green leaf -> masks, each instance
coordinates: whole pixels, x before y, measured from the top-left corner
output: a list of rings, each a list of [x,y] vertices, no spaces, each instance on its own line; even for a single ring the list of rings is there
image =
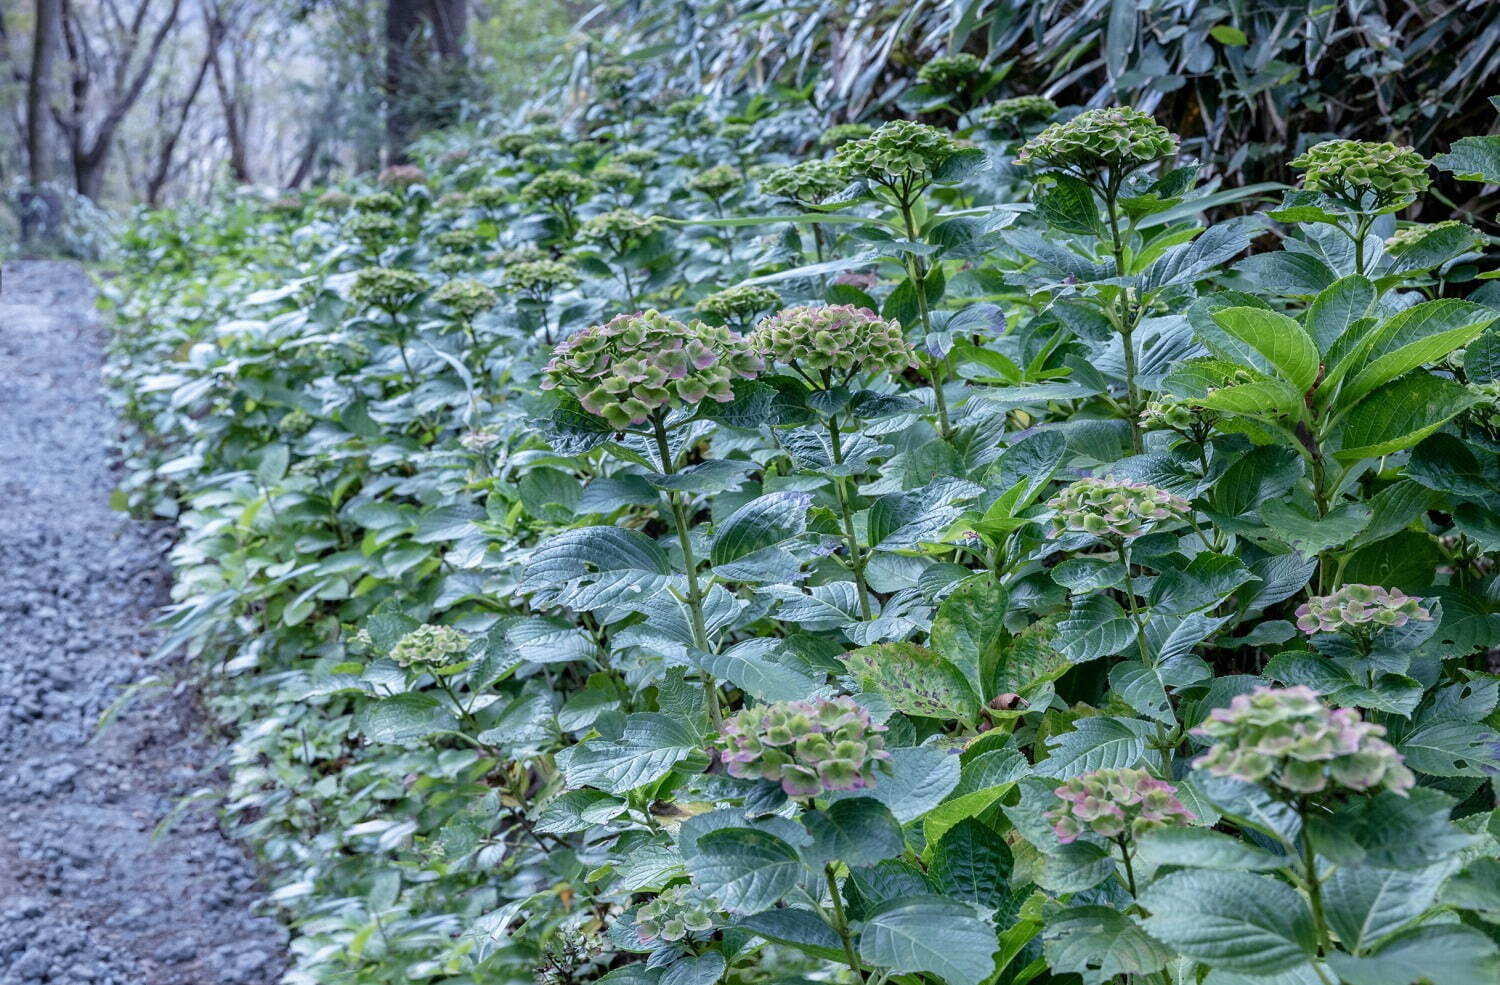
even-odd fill
[[[1412,929],[1399,934],[1370,957],[1354,957],[1340,953],[1329,954],[1327,962],[1346,985],[1412,985],[1416,983],[1439,985],[1474,985],[1484,982],[1493,982],[1500,978],[1500,952],[1493,941],[1478,931],[1457,924],[1436,924]]]
[[[1334,453],[1337,459],[1348,462],[1387,455],[1414,445],[1478,401],[1478,397],[1460,385],[1425,372],[1415,372],[1372,392],[1349,411],[1340,436],[1342,447]]]
[[[936,652],[912,643],[886,643],[863,647],[845,654],[841,658],[851,674],[867,690],[877,691],[886,698],[894,709],[905,714],[941,719],[957,718],[971,724],[978,718],[979,700],[962,671]]]
[[[1500,135],[1464,137],[1452,144],[1448,152],[1436,156],[1432,163],[1440,170],[1452,172],[1457,179],[1495,184],[1500,183]]]
[[[1100,235],[1102,231],[1099,215],[1099,208],[1091,188],[1081,179],[1067,175],[1053,175],[1051,183],[1042,186],[1033,203],[1037,215],[1050,226],[1067,233],[1089,236]]]
[[[655,541],[635,530],[609,525],[577,528],[547,538],[532,554],[521,577],[520,591],[532,593],[538,603],[560,605],[584,611],[642,601],[660,592],[668,582],[671,566],[666,552]]]
[[[1500,733],[1485,725],[1457,720],[1439,720],[1420,726],[1406,735],[1397,745],[1411,768],[1430,775],[1450,777],[1482,777],[1500,774]]]
[[[1227,46],[1236,47],[1241,47],[1248,44],[1248,38],[1242,30],[1227,24],[1219,24],[1210,29],[1209,33],[1214,39]]]
[[[726,959],[720,950],[709,950],[699,954],[686,954],[675,961],[664,970],[659,981],[659,985],[714,985],[722,976],[726,968]]]
[[[1154,866],[1172,865],[1193,868],[1238,871],[1275,871],[1287,863],[1286,858],[1237,838],[1207,828],[1197,827],[1168,827],[1147,832],[1135,841],[1138,857]]]
[[[883,803],[866,796],[836,801],[825,810],[813,810],[804,815],[802,821],[814,841],[802,852],[809,863],[816,866],[829,861],[840,861],[849,866],[868,865],[902,854],[905,844],[899,823]]]
[[[1117,664],[1110,669],[1109,678],[1110,687],[1133,710],[1144,717],[1170,725],[1176,725],[1176,719],[1161,676],[1156,666],[1148,666],[1137,660],[1127,660]]]
[[[889,772],[880,774],[874,786],[861,791],[833,794],[831,800],[870,797],[886,805],[899,822],[907,824],[921,817],[942,802],[959,783],[961,772],[960,758],[940,748],[921,746],[890,749]]]
[[[1307,391],[1318,377],[1319,352],[1311,337],[1299,322],[1283,314],[1255,307],[1231,307],[1212,312],[1212,320],[1235,345],[1226,345],[1222,338],[1203,338],[1204,344],[1219,357],[1242,362],[1256,370],[1266,366],[1300,391]],[[1255,360],[1247,355],[1246,349],[1260,355],[1261,360]]]
[[[1346,503],[1338,505],[1322,518],[1316,517],[1301,504],[1290,499],[1275,499],[1263,503],[1260,508],[1261,519],[1275,537],[1305,556],[1311,557],[1348,542],[1360,533],[1371,521],[1371,511],[1368,506],[1358,503]]]
[[[1453,870],[1454,864],[1444,863],[1422,869],[1410,870],[1383,869],[1366,866],[1345,866],[1338,868],[1323,886],[1326,917],[1347,950],[1362,953],[1377,945],[1381,940],[1421,916],[1435,900],[1439,887]]]
[[[1307,327],[1320,352],[1326,355],[1338,339],[1369,312],[1376,299],[1376,286],[1367,278],[1357,275],[1349,275],[1335,282],[1317,296],[1309,308],[1307,316]]]
[[[1043,933],[1044,951],[1050,970],[1056,973],[1079,975],[1084,985],[1105,985],[1119,980],[1119,976],[1149,975],[1165,967],[1172,955],[1168,949],[1153,939],[1127,915],[1105,906],[1092,905],[1070,907],[1048,913]]]
[[[672,715],[647,712],[629,715],[618,740],[596,737],[570,749],[566,757],[559,756],[559,764],[570,787],[592,786],[612,794],[623,794],[663,777],[679,762],[700,751],[703,737],[687,721]]]
[[[961,820],[946,831],[932,852],[928,873],[936,888],[946,896],[991,909],[1000,907],[1010,895],[1010,877],[1014,861],[1003,837],[991,827],[971,817]]]
[[[435,732],[457,729],[457,717],[431,695],[419,692],[406,692],[392,695],[366,705],[356,715],[355,728],[373,742],[406,743],[422,739]]]
[[[821,919],[806,909],[784,907],[764,911],[744,917],[735,924],[769,940],[787,945],[827,961],[845,961],[841,942],[836,933]]]
[[[1235,265],[1233,269],[1270,294],[1309,296],[1317,295],[1337,281],[1337,275],[1325,262],[1309,253],[1281,251],[1255,255]]]
[[[697,666],[721,680],[730,682],[758,700],[769,701],[804,699],[826,687],[821,672],[816,680],[799,664],[784,662],[786,642],[779,638],[755,638],[741,641],[724,650],[712,653],[690,650],[689,659]]]
[[[1077,719],[1073,730],[1053,737],[1047,742],[1047,758],[1036,764],[1036,775],[1063,779],[1099,769],[1116,769],[1136,766],[1145,754],[1147,737],[1156,735],[1157,726],[1141,720],[1099,716]]]
[[[767,831],[735,827],[710,831],[697,839],[697,853],[687,859],[687,866],[695,883],[732,914],[752,914],[768,909],[795,888],[806,867],[792,846]]]
[[[940,605],[930,630],[930,644],[942,657],[961,671],[975,695],[981,699],[987,697],[983,683],[986,668],[993,668],[1001,641],[1006,637],[1004,618],[1007,610],[1008,594],[995,578],[985,575],[966,578]]]
[[[1059,623],[1057,628],[1061,641],[1060,650],[1067,659],[1074,663],[1081,663],[1101,657],[1120,653],[1134,641],[1137,628],[1119,604],[1107,595],[1095,594],[1076,600],[1070,612]]]
[[[1138,901],[1152,915],[1143,923],[1147,932],[1187,956],[1216,968],[1265,976],[1294,968],[1315,956],[1316,933],[1310,911],[1300,896],[1286,883],[1250,873],[1191,870],[1167,874],[1142,892]]]
[[[1500,314],[1484,306],[1454,299],[1440,299],[1414,305],[1399,312],[1377,328],[1366,344],[1348,358],[1359,360],[1359,367],[1339,390],[1337,399],[1338,405],[1347,406],[1378,387],[1418,367],[1432,363],[1478,337]]]
[[[947,985],[978,985],[989,977],[993,968],[993,956],[999,945],[995,930],[964,904],[940,897],[902,897],[882,903],[870,914],[860,934],[859,955],[877,968],[888,968],[897,973],[927,973],[935,976]]]

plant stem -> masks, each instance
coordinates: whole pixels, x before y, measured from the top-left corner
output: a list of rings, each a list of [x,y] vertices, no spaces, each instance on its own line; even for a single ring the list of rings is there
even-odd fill
[[[1132,858],[1125,835],[1121,834],[1115,839],[1120,848],[1126,877],[1126,886],[1133,899],[1137,894],[1137,886],[1133,866]]]
[[[933,330],[925,285],[925,274],[924,265],[916,254],[907,251],[904,255],[904,264],[913,289],[924,334],[923,350],[926,350],[926,336],[930,336]],[[947,366],[946,358],[929,354],[931,379],[939,422],[939,434],[945,439],[951,435],[952,431],[944,390]],[[917,239],[917,232],[909,198],[903,193],[900,197],[900,206],[908,240],[914,243]]]
[[[1331,939],[1323,903],[1321,883],[1318,873],[1315,853],[1308,833],[1307,820],[1308,798],[1302,798],[1299,802],[1298,812],[1302,819],[1301,837],[1302,845],[1302,858],[1310,905],[1317,930],[1320,954],[1326,954],[1331,948]]]
[[[863,982],[865,978],[861,965],[855,951],[843,903],[838,886],[833,862],[827,862],[824,867],[825,877],[833,908],[834,928],[842,943],[847,963],[857,980]]]
[[[691,624],[695,645],[701,652],[710,653],[711,649],[703,613],[703,596],[697,574],[697,560],[692,545],[688,512],[678,490],[668,490],[666,494],[671,507],[685,569]],[[671,475],[676,471],[668,440],[663,414],[659,412],[652,417],[655,438],[664,474]],[[710,724],[716,732],[722,723],[717,682],[710,673],[704,671],[705,705]]]
[[[1121,312],[1119,326],[1122,343],[1126,392],[1126,408],[1131,437],[1132,448],[1137,454],[1143,450],[1142,436],[1138,417],[1141,409],[1136,381],[1137,357],[1133,340],[1136,312],[1125,288],[1121,288],[1120,299]],[[1125,277],[1124,244],[1120,233],[1117,203],[1119,187],[1117,181],[1112,179],[1105,187],[1104,194],[1111,238],[1111,248],[1116,278]]]
[[[865,559],[855,531],[852,505],[845,485],[846,477],[840,475],[834,477],[834,486],[842,518],[847,546],[850,556],[850,565],[855,581],[863,620],[870,621],[873,616],[869,600],[869,592],[864,575]],[[834,465],[843,465],[840,431],[836,416],[828,418],[828,428]]]

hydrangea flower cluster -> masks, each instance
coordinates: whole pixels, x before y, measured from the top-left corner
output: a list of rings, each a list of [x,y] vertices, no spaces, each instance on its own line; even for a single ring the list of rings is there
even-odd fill
[[[393,214],[400,213],[403,209],[403,202],[399,197],[389,192],[376,192],[356,196],[351,199],[350,204],[355,211],[363,213],[378,213]]]
[[[1071,120],[1053,124],[1025,143],[1017,159],[1017,164],[1031,164],[1076,175],[1088,179],[1106,171],[1115,176],[1134,171],[1176,153],[1179,139],[1147,114],[1130,107],[1090,109]]]
[[[636,76],[636,71],[628,66],[617,64],[603,64],[595,67],[592,72],[592,80],[595,86],[601,90],[615,94],[622,92],[625,88]]]
[[[394,164],[384,168],[378,175],[378,183],[385,187],[402,189],[426,182],[426,175],[422,168],[409,164]]]
[[[960,53],[952,55],[939,56],[932,59],[918,71],[918,81],[941,92],[958,92],[983,72],[983,62],[977,57],[968,53]]]
[[[477,208],[488,212],[504,208],[509,202],[511,198],[510,193],[501,186],[488,185],[474,188],[468,193],[470,203]]]
[[[950,133],[935,127],[909,121],[897,120],[885,124],[868,137],[843,144],[835,151],[835,163],[848,175],[887,184],[928,177],[960,148]]]
[[[662,940],[671,942],[680,941],[692,933],[703,933],[712,929],[719,910],[718,905],[695,887],[684,884],[667,888],[638,908],[635,919],[636,933],[643,942]]]
[[[737,122],[726,122],[719,125],[717,132],[717,136],[725,141],[734,142],[742,141],[750,136],[753,128],[748,124]]]
[[[502,275],[501,288],[509,292],[525,294],[534,297],[547,297],[559,289],[577,283],[577,277],[572,267],[564,262],[548,259],[535,259],[515,263],[507,267]]]
[[[588,178],[571,171],[556,170],[543,173],[530,181],[521,191],[521,195],[524,200],[545,204],[576,201],[587,197],[594,191],[594,184]]]
[[[780,302],[779,295],[770,288],[753,285],[738,285],[709,294],[696,303],[695,310],[725,322],[744,323],[760,313],[776,307]]]
[[[621,163],[607,163],[594,168],[589,175],[599,186],[610,189],[623,189],[638,179],[635,170]]]
[[[870,124],[856,123],[847,123],[831,126],[821,134],[818,140],[818,146],[825,148],[836,148],[846,143],[866,138],[874,132],[874,128]]]
[[[655,411],[678,401],[694,405],[706,398],[725,403],[733,399],[732,381],[736,378],[755,378],[763,365],[743,337],[722,327],[712,327],[698,321],[684,323],[651,309],[641,313],[620,316],[577,333],[559,345],[545,369],[541,388],[571,387],[585,410],[602,417],[616,430],[644,422]]]
[[[470,321],[478,315],[494,307],[498,302],[498,297],[488,286],[476,280],[464,278],[457,278],[446,282],[433,293],[433,300],[450,308],[461,320]]]
[[[1380,629],[1401,627],[1412,621],[1427,622],[1433,620],[1430,611],[1423,606],[1419,598],[1408,596],[1400,590],[1350,583],[1330,595],[1313,597],[1295,609],[1297,627],[1307,635],[1344,631],[1361,634]]]
[[[978,122],[993,129],[1018,132],[1026,126],[1047,120],[1056,115],[1058,107],[1054,101],[1043,96],[1027,95],[1000,100],[982,108],[975,115]]]
[[[450,252],[472,252],[483,248],[489,244],[491,238],[476,229],[468,228],[454,228],[437,233],[433,238],[433,242],[439,249]]]
[[[830,161],[814,158],[791,165],[776,168],[767,173],[761,181],[761,189],[767,195],[800,203],[817,204],[837,193],[844,188],[846,181],[844,173]]]
[[[1208,751],[1194,760],[1194,765],[1215,775],[1255,783],[1269,783],[1298,795],[1322,792],[1331,783],[1351,790],[1364,791],[1382,787],[1404,796],[1416,780],[1396,750],[1382,738],[1386,730],[1380,725],[1362,721],[1357,709],[1331,709],[1323,704],[1317,692],[1303,685],[1283,689],[1261,686],[1249,694],[1237,695],[1227,708],[1216,708],[1193,733],[1215,741]]]
[[[351,292],[354,299],[364,304],[392,312],[399,310],[407,305],[430,287],[428,281],[416,273],[398,269],[375,266],[358,271]]]
[[[457,658],[466,652],[470,644],[470,638],[459,630],[445,625],[425,624],[403,635],[392,648],[390,656],[401,667],[417,666],[427,668],[446,666],[458,662]]]
[[[616,249],[623,249],[625,245],[635,240],[643,239],[662,229],[662,220],[655,216],[648,216],[626,209],[614,209],[592,217],[584,221],[579,228],[577,235],[580,240],[604,244]]]
[[[315,425],[315,419],[304,410],[297,408],[282,416],[277,424],[278,431],[286,437],[299,437],[306,434]]]
[[[1141,427],[1146,430],[1171,430],[1187,434],[1212,422],[1218,418],[1216,413],[1197,406],[1190,401],[1165,395],[1159,395],[1149,401],[1140,416]]]
[[[341,211],[350,207],[354,197],[348,193],[337,189],[332,189],[323,193],[317,198],[316,203],[319,207],[331,211]]]
[[[1055,511],[1052,523],[1055,534],[1087,533],[1097,537],[1127,540],[1143,535],[1155,522],[1185,515],[1191,507],[1186,500],[1162,489],[1147,484],[1099,477],[1087,477],[1070,484],[1046,504]]]
[[[1392,143],[1337,139],[1315,144],[1290,163],[1293,168],[1304,171],[1302,183],[1304,189],[1324,193],[1354,210],[1373,204],[1377,209],[1419,195],[1429,186],[1428,161],[1409,147],[1401,147]]]
[[[642,167],[650,165],[656,161],[657,155],[655,151],[648,148],[637,147],[623,149],[613,155],[613,160],[621,164],[633,167]]]
[[[1165,827],[1182,826],[1197,818],[1180,802],[1175,785],[1154,777],[1144,769],[1099,769],[1071,778],[1053,791],[1064,802],[1045,815],[1060,843],[1069,844],[1086,832],[1112,839],[1128,834],[1135,839],[1148,831]]]
[[[709,168],[689,178],[686,183],[688,188],[698,191],[711,198],[722,198],[742,186],[743,178],[739,171],[731,165],[721,164]]]
[[[872,311],[850,305],[801,306],[785,309],[762,322],[750,336],[751,347],[765,359],[816,373],[826,372],[847,377],[859,372],[885,371],[897,374],[915,363],[915,355],[898,322],[881,318]]]
[[[349,234],[368,247],[378,246],[391,240],[400,232],[399,224],[391,216],[380,213],[362,213],[356,212],[346,221],[345,226]]]
[[[847,696],[813,701],[786,701],[746,708],[723,722],[720,740],[720,757],[732,777],[777,781],[789,797],[813,797],[830,792],[863,789],[875,783],[875,770],[891,757],[884,747],[884,726],[872,722],[868,712]]]

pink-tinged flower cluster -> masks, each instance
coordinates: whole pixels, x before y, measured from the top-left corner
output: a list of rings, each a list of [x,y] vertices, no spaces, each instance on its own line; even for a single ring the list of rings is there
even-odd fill
[[[398,188],[403,188],[426,182],[425,172],[418,166],[407,164],[389,165],[379,173],[378,182],[385,187]]]
[[[1070,779],[1054,791],[1063,803],[1045,814],[1061,844],[1069,844],[1086,832],[1113,840],[1127,833],[1133,838],[1156,828],[1184,825],[1197,818],[1180,803],[1175,785],[1154,777],[1144,769],[1099,769]]]
[[[1297,627],[1307,635],[1345,631],[1359,632],[1404,626],[1411,621],[1427,622],[1433,620],[1430,611],[1422,605],[1420,599],[1406,595],[1400,590],[1350,583],[1330,595],[1313,597],[1296,609]]]
[[[544,370],[542,390],[563,386],[573,390],[584,408],[619,429],[644,422],[656,410],[677,403],[696,404],[707,398],[723,403],[733,399],[732,380],[754,378],[764,365],[743,337],[725,328],[696,321],[684,323],[654,310],[622,316],[575,334],[558,346]]]
[[[719,756],[731,776],[779,782],[788,797],[812,797],[831,792],[863,789],[875,783],[875,772],[891,757],[884,747],[884,726],[871,721],[868,711],[845,695],[831,699],[776,702],[742,710],[724,721],[718,742]]]
[[[1273,785],[1299,795],[1322,792],[1331,784],[1358,792],[1382,787],[1404,796],[1416,780],[1398,752],[1382,738],[1386,730],[1381,725],[1362,721],[1357,709],[1329,709],[1314,690],[1302,685],[1283,689],[1259,686],[1252,693],[1236,696],[1227,708],[1218,708],[1192,733],[1215,740],[1208,751],[1194,760],[1194,766],[1220,776]]]
[[[826,372],[842,378],[861,372],[884,371],[897,374],[915,363],[914,351],[904,337],[899,323],[882,318],[868,309],[849,305],[789,307],[762,321],[750,337],[752,348],[765,359],[819,374]]]
[[[1191,505],[1182,498],[1151,485],[1107,478],[1089,477],[1072,483],[1046,504],[1054,510],[1053,529],[1055,534],[1087,533],[1102,538],[1132,539],[1145,533],[1154,523],[1186,515]]]

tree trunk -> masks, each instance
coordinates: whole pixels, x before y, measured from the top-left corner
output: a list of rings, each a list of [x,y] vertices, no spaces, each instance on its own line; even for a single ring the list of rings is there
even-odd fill
[[[21,237],[27,245],[50,244],[56,240],[60,225],[62,204],[56,190],[45,187],[52,177],[53,151],[51,140],[51,94],[60,35],[61,0],[36,0],[31,65],[26,94],[26,139],[28,163],[28,187],[20,194]]]
[[[388,163],[403,163],[406,159],[406,147],[412,135],[411,95],[407,88],[412,74],[413,56],[420,26],[420,0],[387,0],[385,25],[386,53],[385,89],[386,109],[385,143]]]
[[[161,193],[171,175],[173,156],[189,115],[203,84],[210,65],[214,41],[211,36],[208,41],[209,49],[201,63],[187,95],[182,103],[174,124],[163,141],[155,168],[147,181],[146,198],[149,205],[155,207],[159,206]],[[164,127],[167,123],[164,111],[161,122]]]
[[[209,33],[208,55],[221,108],[230,155],[230,170],[237,183],[248,184],[253,181],[245,141],[244,113],[240,99],[238,71],[232,79],[223,67],[219,49],[229,32],[229,25],[217,10],[204,2],[204,14]]]

